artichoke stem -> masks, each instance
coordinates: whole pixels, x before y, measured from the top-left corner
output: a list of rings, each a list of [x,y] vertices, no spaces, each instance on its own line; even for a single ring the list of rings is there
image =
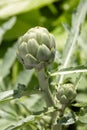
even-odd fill
[[[42,70],[38,70],[37,73],[38,78],[40,87],[43,92],[47,106],[48,107],[53,107],[51,106],[55,107],[56,106],[52,96],[51,92],[49,88],[49,85],[47,77],[46,77],[44,69],[40,69]],[[51,130],[55,130],[55,128],[53,126],[56,119],[55,119],[57,115],[57,112],[53,111],[55,112],[51,113],[51,118],[52,116],[51,125],[52,123],[51,128]]]
[[[47,77],[46,77],[44,69],[40,69],[42,70],[37,70],[37,74],[39,82],[40,87],[43,92],[47,105],[47,107],[49,107],[54,106],[55,108],[55,103],[54,103],[51,92],[49,88],[49,85]]]

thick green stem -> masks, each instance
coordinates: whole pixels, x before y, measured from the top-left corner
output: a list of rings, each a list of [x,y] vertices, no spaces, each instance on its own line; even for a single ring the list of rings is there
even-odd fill
[[[40,69],[42,70],[37,70],[37,74],[39,82],[40,87],[43,92],[44,96],[46,101],[47,107],[53,107],[51,106],[55,107],[55,101],[53,99],[51,92],[49,88],[48,78],[46,77],[44,69]],[[51,115],[52,119],[52,125],[51,130],[62,130],[62,126],[60,125],[55,128],[54,125],[55,121],[57,117],[58,113],[59,112],[55,111],[54,112],[53,111]]]
[[[51,130],[62,130],[62,125],[61,124],[53,126],[53,129]]]
[[[53,126],[52,130],[62,130],[63,128],[61,127],[63,127],[61,123],[61,122],[58,124]],[[60,118],[63,116],[65,108],[66,108],[66,105],[63,104],[61,107],[62,107],[60,113],[59,113]],[[57,112],[55,115],[56,116],[59,114]],[[55,118],[56,118],[57,117],[55,117]]]
[[[40,69],[42,70],[38,70],[37,73],[38,78],[40,87],[43,92],[47,105],[47,107],[55,106],[55,104],[53,100],[51,92],[49,88],[49,85],[48,80],[45,74],[44,69]]]

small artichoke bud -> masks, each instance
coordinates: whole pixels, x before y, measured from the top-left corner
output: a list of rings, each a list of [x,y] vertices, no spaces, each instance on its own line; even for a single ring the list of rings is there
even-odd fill
[[[55,55],[55,40],[52,34],[49,33],[48,30],[42,27],[36,27],[34,28],[33,28],[29,30],[24,35],[19,38],[18,44],[17,57],[20,63],[22,63],[26,69],[33,69],[31,68],[41,69],[52,62],[53,62]]]
[[[60,99],[61,104],[68,104],[69,102],[69,101],[65,95],[62,95]]]
[[[62,84],[64,85],[60,85],[58,88],[57,98],[60,102],[62,104],[68,104],[74,100],[76,96],[76,91],[74,86],[72,85],[74,84]]]

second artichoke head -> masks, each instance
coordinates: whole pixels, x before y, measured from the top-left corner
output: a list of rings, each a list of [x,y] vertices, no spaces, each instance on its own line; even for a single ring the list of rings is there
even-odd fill
[[[76,91],[76,90],[73,84],[69,83],[67,84],[65,84],[59,85],[57,94],[57,98],[60,102],[62,104],[68,104],[72,102],[75,98],[77,94]]]
[[[20,62],[24,65],[26,69],[30,69],[34,68],[41,69],[46,66],[52,62],[53,62],[55,55],[55,41],[53,35],[49,33],[47,29],[42,27],[36,27],[34,28],[33,28],[27,31],[24,35],[19,38],[18,44],[17,57],[19,61]]]

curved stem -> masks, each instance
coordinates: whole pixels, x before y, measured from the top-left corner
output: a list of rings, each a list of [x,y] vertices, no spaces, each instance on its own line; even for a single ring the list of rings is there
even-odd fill
[[[44,69],[40,69],[42,70],[38,70],[37,73],[38,78],[40,87],[44,94],[45,99],[47,104],[47,107],[55,106],[55,104],[53,100],[53,98],[51,92],[49,88],[49,85],[48,80],[45,74]]]
[[[52,130],[62,130],[62,125],[60,124],[55,126],[54,126]]]
[[[37,70],[37,75],[39,82],[40,87],[43,92],[44,96],[47,106],[48,107],[55,107],[55,105],[56,107],[55,102],[52,96],[51,92],[49,88],[48,78],[46,77],[44,69],[40,69],[42,70]],[[62,130],[62,126],[61,123],[58,127],[57,125],[55,129],[55,124],[54,126],[58,113],[59,112],[55,111],[51,113],[52,121],[51,119],[52,127],[51,125],[51,130]]]

